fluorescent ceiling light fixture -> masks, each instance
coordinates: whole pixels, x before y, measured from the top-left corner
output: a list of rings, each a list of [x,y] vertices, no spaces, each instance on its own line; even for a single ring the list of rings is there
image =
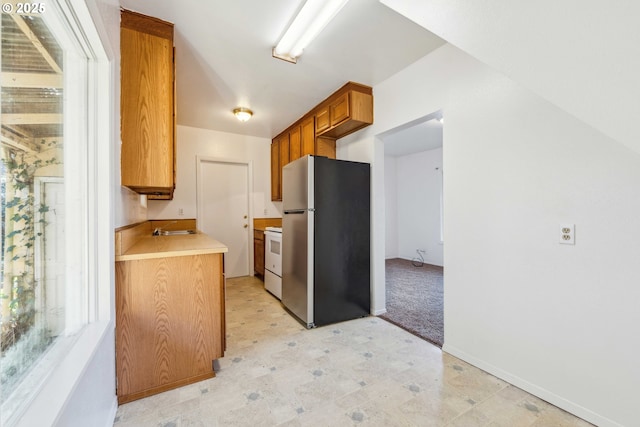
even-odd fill
[[[242,107],[241,107],[233,109],[233,113],[236,117],[236,118],[242,122],[246,122],[247,121],[252,117],[253,113],[250,109]]]
[[[307,0],[302,8],[277,45],[273,48],[272,55],[277,58],[296,63],[298,58],[302,53],[304,48],[316,37],[349,0]]]

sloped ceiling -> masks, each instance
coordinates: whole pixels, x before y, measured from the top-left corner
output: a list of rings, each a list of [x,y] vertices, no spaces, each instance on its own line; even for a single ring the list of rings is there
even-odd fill
[[[239,1],[155,0],[121,0],[121,7],[175,23],[176,66],[177,68],[177,122],[181,125],[270,138],[274,136],[349,80],[374,86],[443,44],[443,40],[388,8],[376,0],[350,0],[303,53],[296,65],[272,58],[271,50],[288,24],[304,4],[304,0],[251,0]],[[247,123],[239,123],[230,111],[239,105],[254,110],[254,117]]]
[[[640,113],[640,55],[637,50],[640,43],[640,1],[605,2],[593,0],[581,1],[542,0],[534,2],[518,2],[443,0],[418,1],[412,0],[380,0],[385,4],[442,37],[448,42],[515,81],[611,138],[640,153],[640,127],[636,124]]]

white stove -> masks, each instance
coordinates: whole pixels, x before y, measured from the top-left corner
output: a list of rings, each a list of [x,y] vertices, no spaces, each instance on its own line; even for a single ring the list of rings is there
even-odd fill
[[[282,256],[281,252],[282,242],[282,227],[265,227],[265,289],[281,300],[282,288]]]

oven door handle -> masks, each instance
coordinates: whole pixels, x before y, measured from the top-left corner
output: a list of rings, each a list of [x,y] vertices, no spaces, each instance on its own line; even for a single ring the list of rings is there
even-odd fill
[[[309,210],[305,209],[301,209],[299,210],[295,210],[285,211],[284,213],[285,215],[292,214],[303,214]]]

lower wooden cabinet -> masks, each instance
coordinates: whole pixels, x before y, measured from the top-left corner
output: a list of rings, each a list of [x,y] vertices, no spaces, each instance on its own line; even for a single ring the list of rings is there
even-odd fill
[[[179,256],[116,262],[116,365],[118,402],[121,404],[215,376],[213,361],[223,356],[225,348],[225,306],[223,262],[223,253]]]
[[[265,273],[265,243],[264,232],[260,230],[254,230],[254,269],[255,273],[263,277]]]

